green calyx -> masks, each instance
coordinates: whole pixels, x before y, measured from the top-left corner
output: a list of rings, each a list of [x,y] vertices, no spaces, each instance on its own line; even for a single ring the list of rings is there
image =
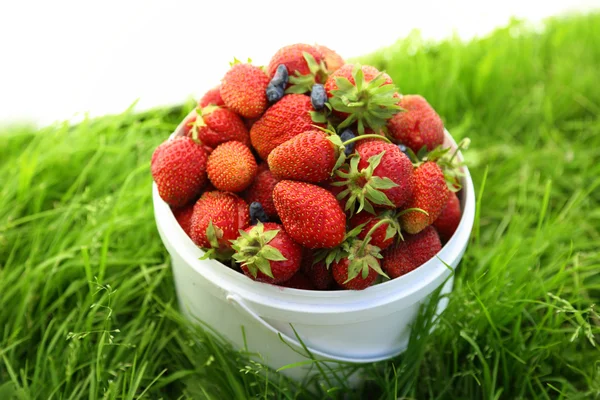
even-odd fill
[[[360,274],[364,280],[369,275],[369,267],[381,275],[389,278],[381,269],[378,260],[382,258],[379,247],[375,246],[369,244],[370,239],[361,240],[357,238],[358,234],[364,229],[365,224],[361,224],[346,233],[344,241],[339,245],[331,249],[322,249],[315,252],[314,257],[313,264],[323,261],[328,269],[333,262],[338,263],[345,258],[349,260],[348,273],[348,278],[344,283],[350,281]]]
[[[230,260],[233,253],[232,249],[225,246],[221,246],[220,242],[223,237],[223,233],[222,229],[217,226],[213,225],[212,220],[210,220],[206,230],[206,235],[209,242],[210,248],[204,248],[205,254],[200,258],[201,260],[210,259],[215,259],[224,262],[226,262]]]
[[[239,232],[241,236],[237,239],[232,241],[232,248],[235,252],[232,257],[236,262],[247,268],[255,279],[259,271],[273,279],[270,261],[283,261],[287,260],[278,249],[268,244],[274,239],[280,230],[273,230],[265,231],[263,224],[260,222],[248,232],[241,230]]]
[[[443,172],[445,180],[449,190],[453,192],[458,192],[462,187],[459,180],[465,175],[460,168],[465,164],[457,159],[458,152],[467,150],[470,144],[470,138],[463,138],[458,144],[456,149],[452,152],[450,148],[445,148],[441,145],[428,152],[425,145],[415,154],[411,149],[407,149],[408,154],[415,168],[426,162],[431,161],[436,162]]]
[[[346,77],[336,77],[336,85],[339,88],[331,92],[333,96],[329,101],[333,109],[337,111],[349,114],[347,118],[339,124],[338,129],[342,129],[351,125],[356,122],[359,136],[363,134],[367,126],[376,131],[384,127],[389,119],[402,109],[398,104],[398,100],[394,95],[397,91],[395,85],[391,84],[384,84],[386,79],[382,73],[378,74],[373,80],[366,82],[364,76],[361,66],[358,63],[353,70],[352,75],[356,84],[352,84]]]
[[[324,62],[317,63],[314,57],[309,52],[303,52],[303,56],[309,68],[310,73],[302,76],[298,71],[294,71],[294,75],[290,74],[289,79],[290,86],[285,91],[286,94],[303,94],[311,91],[314,84],[319,82],[324,83],[328,77],[328,72]]]
[[[335,186],[346,187],[337,197],[340,200],[347,198],[345,210],[352,213],[357,203],[359,204],[357,213],[363,210],[375,215],[374,205],[394,207],[394,205],[385,194],[383,190],[389,189],[399,186],[389,178],[374,176],[374,171],[380,163],[385,151],[382,152],[369,158],[367,167],[360,170],[358,168],[359,156],[355,155],[350,158],[350,162],[347,166],[347,172],[343,171],[344,168],[338,169],[335,174],[342,179],[331,184]]]
[[[383,225],[387,224],[386,232],[384,240],[389,240],[396,236],[398,240],[403,240],[401,232],[401,228],[400,224],[398,220],[398,213],[391,210],[387,210],[380,214],[379,214],[377,223],[371,227],[365,236],[364,239],[365,242],[369,242],[372,236],[377,229]]]

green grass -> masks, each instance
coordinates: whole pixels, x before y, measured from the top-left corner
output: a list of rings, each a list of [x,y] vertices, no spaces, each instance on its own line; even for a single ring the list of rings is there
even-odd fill
[[[600,14],[549,20],[543,31],[533,31],[519,21],[486,37],[467,42],[452,39],[435,43],[425,42],[416,34],[360,60],[387,70],[404,93],[421,93],[430,100],[456,138],[469,136],[473,142],[466,156],[479,194],[477,218],[469,248],[458,271],[454,292],[437,330],[427,336],[427,312],[418,323],[409,352],[392,360],[364,367],[368,380],[362,391],[351,392],[342,387],[329,395],[342,398],[437,398],[441,399],[600,398],[600,317],[593,307],[600,295]],[[120,115],[87,120],[78,125],[60,124],[41,129],[15,128],[0,133],[0,347],[0,399],[193,398],[312,398],[304,389],[274,373],[264,374],[265,367],[228,348],[220,339],[186,323],[178,314],[168,256],[157,234],[153,218],[149,158],[154,147],[164,139],[193,104],[139,114],[129,110]]]

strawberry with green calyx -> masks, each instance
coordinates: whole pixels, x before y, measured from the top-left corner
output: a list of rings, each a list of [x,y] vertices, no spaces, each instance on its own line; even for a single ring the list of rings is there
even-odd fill
[[[402,238],[400,225],[395,212],[391,210],[386,210],[374,215],[364,212],[358,213],[350,219],[350,226],[353,228],[364,224],[364,227],[358,235],[359,239],[367,240],[370,239],[370,244],[378,247],[383,250],[391,245],[396,237],[400,239]]]
[[[237,263],[241,264],[241,268],[245,275],[254,280],[269,283],[280,283],[289,280],[301,267],[302,248],[285,231],[283,226],[275,223],[260,223],[239,231],[240,237],[232,242],[232,248],[235,252],[232,257]]]
[[[397,91],[389,75],[379,71],[375,67],[346,64],[330,75],[325,84],[325,88],[332,108],[337,116],[344,119],[337,129],[342,129],[356,123],[359,136],[365,134],[365,128],[371,128],[376,131],[385,126],[388,120],[398,112],[401,108],[395,95]]]
[[[464,138],[458,143],[457,148],[452,151],[452,148],[439,146],[431,151],[424,147],[419,150],[416,154],[409,147],[406,152],[416,168],[429,161],[435,162],[442,170],[448,189],[452,192],[458,192],[462,187],[460,180],[464,175],[461,168],[464,164],[457,159],[458,152],[468,149],[470,142],[470,138]]]
[[[364,209],[371,214],[375,214],[375,207],[395,208],[403,204],[410,196],[412,185],[412,165],[407,157],[385,137],[374,134],[359,136],[346,142],[368,138],[377,139],[359,143],[356,147],[356,154],[350,158],[350,162],[335,172],[340,179],[336,179],[331,185],[345,187],[338,195],[338,199],[347,198],[345,209],[353,212],[357,203],[359,204],[358,213]]]
[[[215,105],[209,105],[205,107],[196,109],[197,116],[192,127],[187,135],[195,139],[199,139],[203,143],[209,147],[214,148],[223,143],[234,140],[249,146],[250,142],[249,133],[242,119],[234,112],[227,108]]]
[[[306,44],[294,44],[280,49],[273,57],[269,63],[267,70],[270,77],[274,77],[279,66],[284,65],[288,71],[289,79],[289,85],[285,93],[293,93],[298,94],[310,92],[312,87],[316,83],[323,83],[326,81],[328,74],[327,68],[324,62],[322,53],[314,46]]]
[[[194,206],[190,228],[190,236],[196,245],[206,250],[212,250],[207,252],[203,258],[214,258],[225,259],[231,255],[229,251],[231,246],[230,241],[236,239],[239,235],[238,231],[247,227],[250,222],[248,206],[246,202],[234,194],[230,193],[215,191],[208,191],[203,193]]]
[[[275,187],[273,193],[273,200],[278,214],[287,233],[297,242],[308,248],[331,248],[340,244],[344,239],[346,227],[346,216],[331,192],[313,184],[288,180],[281,180]]]
[[[364,223],[356,227],[346,234],[344,241],[338,246],[330,250],[321,250],[316,253],[314,263],[325,262],[326,267],[332,269],[333,277],[337,284],[345,289],[354,290],[361,290],[371,285],[376,279],[378,274],[387,277],[381,268],[378,260],[382,258],[379,248],[369,243],[369,239],[363,240],[356,238],[364,227]]]
[[[269,76],[259,67],[246,63],[242,63],[237,59],[231,65],[231,69],[227,72],[222,80],[220,92],[222,99],[227,107],[243,117],[248,118],[256,118],[263,114],[269,104],[267,99],[266,90],[270,80]]]

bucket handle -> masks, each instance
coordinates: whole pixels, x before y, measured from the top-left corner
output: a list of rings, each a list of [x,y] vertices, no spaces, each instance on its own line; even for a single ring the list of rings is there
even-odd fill
[[[337,355],[329,354],[312,348],[304,344],[299,343],[297,340],[282,332],[270,324],[262,318],[253,310],[247,305],[239,295],[230,293],[226,296],[226,300],[231,303],[235,303],[240,308],[248,315],[265,328],[276,335],[283,339],[286,343],[307,351],[312,355],[321,357],[330,360],[353,363],[367,363],[380,361],[388,357],[380,357],[369,359],[357,359],[345,357],[341,357]]]

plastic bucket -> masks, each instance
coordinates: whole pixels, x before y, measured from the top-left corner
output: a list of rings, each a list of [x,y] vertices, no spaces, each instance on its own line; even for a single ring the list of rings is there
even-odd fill
[[[176,290],[182,312],[190,319],[199,320],[213,328],[238,348],[261,354],[263,362],[275,369],[305,360],[306,351],[297,339],[297,335],[316,359],[358,363],[368,363],[384,360],[400,354],[407,347],[411,326],[421,305],[451,275],[447,265],[457,268],[467,246],[474,220],[475,208],[474,188],[468,169],[464,166],[463,189],[460,193],[462,218],[455,234],[434,258],[406,275],[359,291],[305,291],[256,282],[214,260],[199,260],[203,253],[182,230],[167,204],[160,198],[155,183],[153,187],[153,198],[156,223],[163,242],[171,256]],[[307,378],[309,367],[285,369],[286,374],[295,379]],[[451,277],[440,292],[446,295],[452,291],[453,281]],[[438,304],[438,313],[444,310],[448,302],[443,297]],[[455,147],[456,143],[446,131],[446,144]],[[178,135],[182,133],[183,122],[172,135]]]

